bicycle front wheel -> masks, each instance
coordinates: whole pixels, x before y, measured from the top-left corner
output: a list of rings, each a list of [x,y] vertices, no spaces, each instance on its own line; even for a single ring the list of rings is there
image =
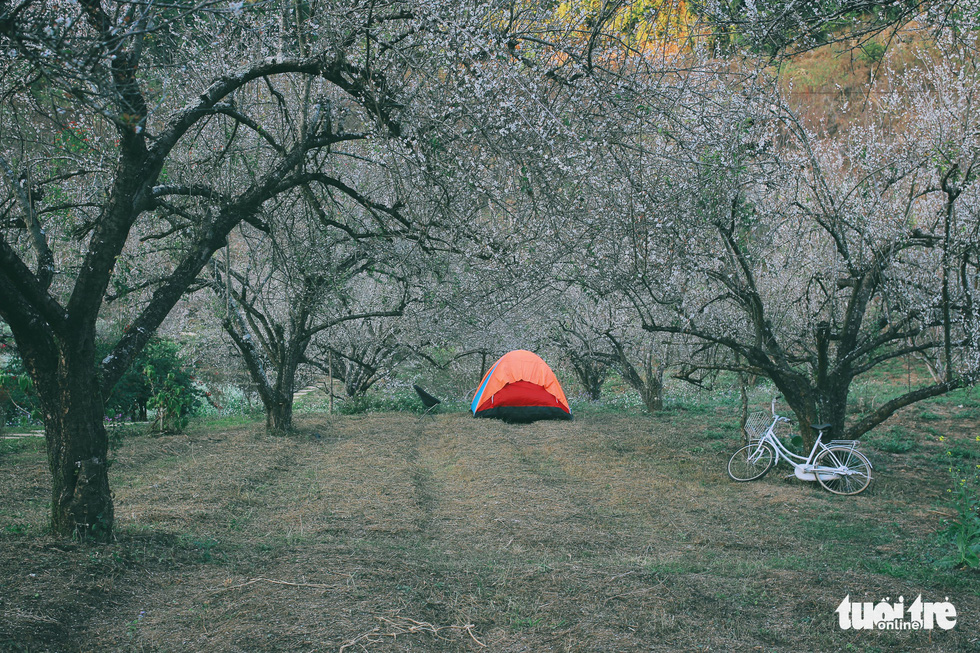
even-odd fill
[[[870,486],[872,478],[870,461],[861,453],[848,447],[831,447],[820,454],[815,461],[814,472],[821,486],[832,493],[844,495],[856,495],[865,490]]]
[[[770,446],[763,444],[751,444],[742,447],[733,454],[728,464],[728,475],[737,482],[743,482],[755,480],[761,478],[774,466],[775,454]]]

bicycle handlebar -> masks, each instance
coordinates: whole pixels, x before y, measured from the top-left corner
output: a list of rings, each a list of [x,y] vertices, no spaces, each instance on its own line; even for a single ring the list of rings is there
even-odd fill
[[[788,417],[778,416],[775,412],[775,405],[780,396],[776,394],[772,399],[770,413],[776,418],[776,422],[781,422],[792,423]]]

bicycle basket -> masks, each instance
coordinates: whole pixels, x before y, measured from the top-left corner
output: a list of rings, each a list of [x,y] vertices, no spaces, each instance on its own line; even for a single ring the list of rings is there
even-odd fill
[[[767,413],[763,411],[759,411],[750,415],[745,426],[745,430],[748,435],[750,441],[756,441],[761,439],[768,429],[772,417]]]

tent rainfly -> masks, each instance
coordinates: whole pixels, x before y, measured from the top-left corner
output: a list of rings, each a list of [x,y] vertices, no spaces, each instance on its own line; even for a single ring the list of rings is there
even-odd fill
[[[515,350],[504,355],[491,367],[481,382],[471,404],[471,410],[475,417],[487,417],[498,418],[508,422],[530,422],[543,419],[572,419],[568,401],[555,375],[548,365],[536,354],[523,350]]]

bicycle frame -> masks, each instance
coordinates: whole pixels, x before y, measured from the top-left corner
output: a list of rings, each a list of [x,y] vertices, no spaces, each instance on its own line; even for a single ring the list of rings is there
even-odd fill
[[[822,441],[822,432],[818,434],[817,439],[807,457],[792,453],[779,439],[770,428],[759,442],[760,448],[763,443],[769,444],[776,454],[778,464],[779,460],[784,460],[794,468],[794,473],[799,479],[809,481],[816,480],[813,470],[813,463],[819,453],[828,448]]]
[[[810,452],[806,457],[791,452],[781,441],[775,433],[775,426],[781,422],[789,422],[789,419],[775,414],[774,410],[775,399],[772,409],[773,419],[766,431],[758,441],[756,452],[753,456],[757,458],[761,454],[763,445],[768,444],[776,455],[776,465],[782,459],[793,467],[795,476],[801,480],[808,481],[815,481],[817,473],[837,474],[837,469],[827,467],[819,470],[815,469],[814,462],[819,454],[830,449],[822,440],[824,434],[822,430],[818,432],[817,437]]]
[[[775,397],[768,417],[762,412],[754,413],[743,425],[749,441],[732,454],[727,467],[728,475],[737,482],[753,481],[761,478],[782,460],[793,466],[794,473],[790,475],[804,481],[817,482],[831,493],[843,495],[859,494],[869,487],[872,480],[872,466],[866,456],[858,450],[858,440],[823,440],[829,425],[813,425],[817,435],[807,456],[794,453],[776,434],[777,424],[791,421],[775,413]]]

